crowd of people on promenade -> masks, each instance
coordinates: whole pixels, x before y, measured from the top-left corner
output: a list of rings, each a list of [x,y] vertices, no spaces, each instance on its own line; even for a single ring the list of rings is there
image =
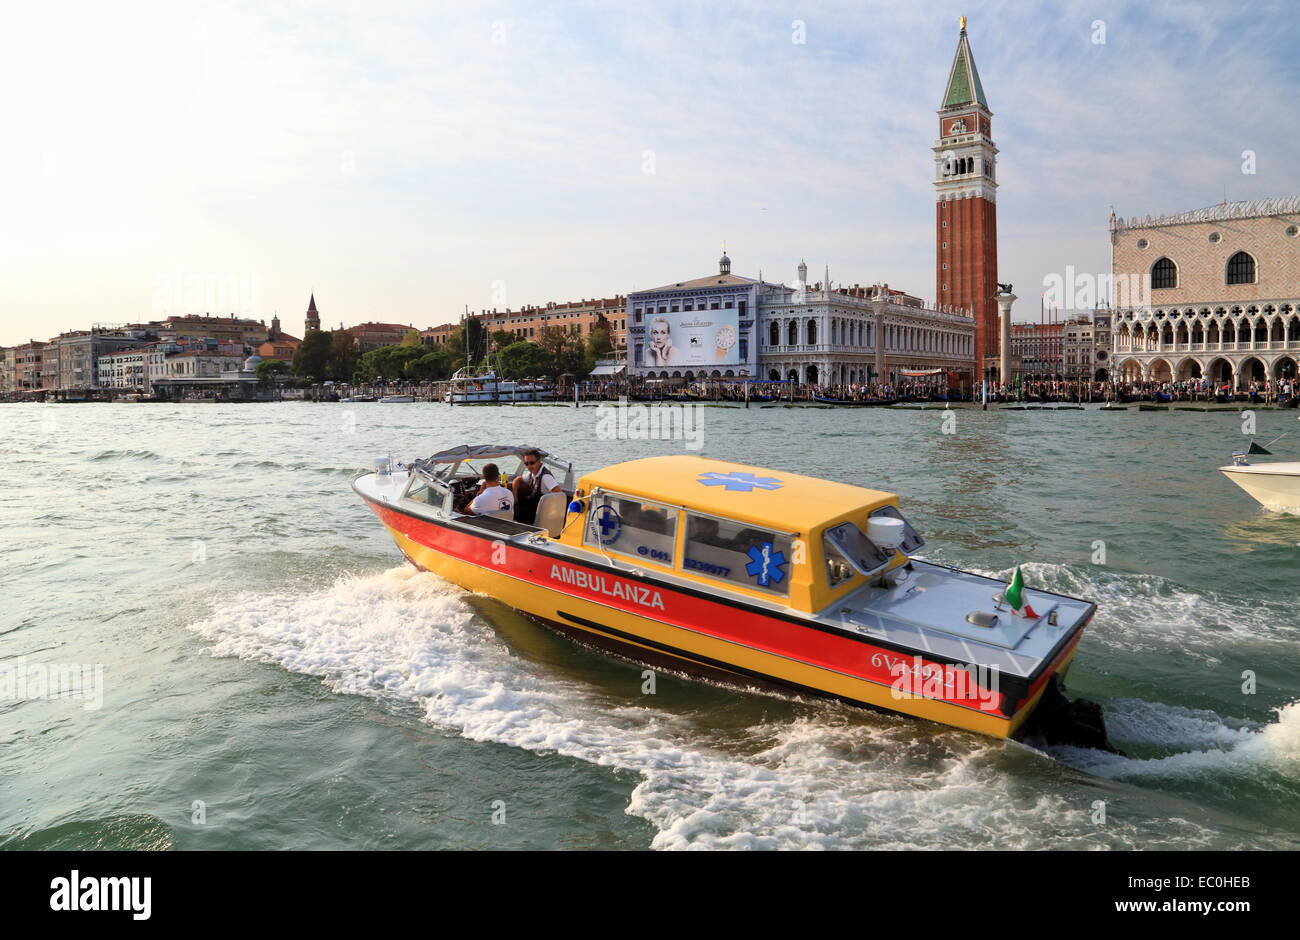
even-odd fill
[[[1235,389],[1231,383],[1214,383],[1204,378],[1175,381],[1133,381],[1093,382],[1061,381],[1030,381],[1013,388],[999,387],[990,392],[990,399],[1001,401],[1107,402],[1146,401],[1222,402],[1247,401],[1256,404],[1284,404],[1295,400],[1300,393],[1300,382],[1292,376],[1273,380],[1248,382]]]
[[[863,383],[819,385],[755,380],[748,382],[707,380],[672,384],[620,379],[579,381],[576,390],[580,402],[616,401],[622,398],[643,401],[690,401],[839,403],[942,402],[981,401],[985,390],[977,384],[972,388],[951,388],[936,382]],[[1249,402],[1255,404],[1286,404],[1300,398],[1300,379],[1286,378],[1245,383],[1234,391],[1231,383],[1218,385],[1202,378],[1179,381],[1120,381],[1098,382],[1055,380],[1025,380],[1013,386],[988,386],[988,401],[1000,403],[1179,402]],[[337,385],[329,389],[317,388],[311,397],[355,396],[409,394],[417,400],[442,401],[445,383],[390,383],[372,386]],[[573,385],[554,390],[554,400],[573,401],[575,391]]]
[[[549,396],[552,401],[572,402],[576,396],[580,402],[617,401],[624,398],[640,401],[687,401],[882,404],[898,402],[981,402],[987,389],[980,385],[953,387],[936,380],[817,385],[787,381],[721,381],[711,379],[671,383],[618,377],[556,385]],[[1245,382],[1238,387],[1201,378],[1178,381],[1130,381],[1024,380],[1012,386],[988,385],[987,400],[995,403],[1230,402],[1295,407],[1300,395],[1300,378],[1283,378]],[[444,401],[448,382],[380,382],[360,384],[328,383],[293,392],[283,391],[275,397],[293,397],[320,401],[375,400],[394,395],[408,395],[417,401]],[[194,394],[217,398],[215,391]]]

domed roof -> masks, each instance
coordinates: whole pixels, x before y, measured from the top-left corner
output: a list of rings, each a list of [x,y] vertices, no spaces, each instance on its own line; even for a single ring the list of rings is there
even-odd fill
[[[263,358],[255,353],[246,359],[243,365],[243,371],[254,371],[257,365],[263,361]]]

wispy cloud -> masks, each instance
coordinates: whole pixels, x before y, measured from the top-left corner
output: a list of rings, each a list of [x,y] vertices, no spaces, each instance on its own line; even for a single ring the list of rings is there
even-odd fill
[[[6,343],[99,321],[151,316],[151,288],[160,270],[258,274],[265,317],[276,309],[292,324],[314,288],[327,323],[377,317],[424,324],[451,319],[464,305],[491,306],[494,282],[504,282],[508,304],[605,295],[706,272],[725,237],[738,271],[790,278],[801,256],[839,281],[887,281],[929,298],[934,294],[933,146],[939,100],[964,12],[999,143],[1000,279],[1035,285],[1065,264],[1102,272],[1108,261],[1105,216],[1176,210],[1218,201],[1300,192],[1300,172],[1286,150],[1297,76],[1293,19],[1282,5],[1064,3],[1048,7],[999,1],[964,5],[753,3],[706,9],[687,3],[501,3],[434,10],[400,3],[194,3],[21,9],[0,39],[0,79],[12,90],[3,104],[9,143],[0,158],[6,224],[0,228],[0,335]],[[1243,150],[1256,152],[1257,174],[1241,174]]]

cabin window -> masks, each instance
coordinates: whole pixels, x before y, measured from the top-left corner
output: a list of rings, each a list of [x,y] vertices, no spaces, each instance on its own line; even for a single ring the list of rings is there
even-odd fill
[[[608,493],[602,493],[591,498],[584,535],[584,544],[615,554],[627,556],[669,567],[674,564],[677,520],[678,509],[638,498]]]
[[[792,572],[793,538],[789,535],[760,529],[741,523],[687,513],[683,570],[786,598],[789,594],[789,583]]]

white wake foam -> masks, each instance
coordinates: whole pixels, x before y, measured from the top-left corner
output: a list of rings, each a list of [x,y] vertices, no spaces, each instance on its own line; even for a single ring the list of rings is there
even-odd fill
[[[591,686],[533,670],[467,605],[463,592],[430,574],[402,567],[369,576],[344,578],[323,592],[236,596],[192,628],[210,641],[213,654],[265,662],[321,678],[333,690],[417,704],[434,724],[474,739],[563,755],[640,774],[626,810],[650,821],[658,830],[652,845],[658,848],[1055,848],[1226,845],[1221,833],[1186,820],[1095,826],[1089,822],[1091,803],[1099,795],[1093,784],[1036,752],[907,719],[870,714],[830,703],[798,706],[799,719],[761,722],[741,730],[711,731],[702,716],[609,699]]]
[[[1063,760],[1099,776],[1115,779],[1150,777],[1186,777],[1209,774],[1217,776],[1257,775],[1261,771],[1300,781],[1300,702],[1292,702],[1274,710],[1277,719],[1265,724],[1222,718],[1213,712],[1131,700],[1111,702],[1107,712],[1108,729],[1113,739],[1177,751],[1165,756],[1143,759],[1112,755],[1085,749],[1059,749]]]

